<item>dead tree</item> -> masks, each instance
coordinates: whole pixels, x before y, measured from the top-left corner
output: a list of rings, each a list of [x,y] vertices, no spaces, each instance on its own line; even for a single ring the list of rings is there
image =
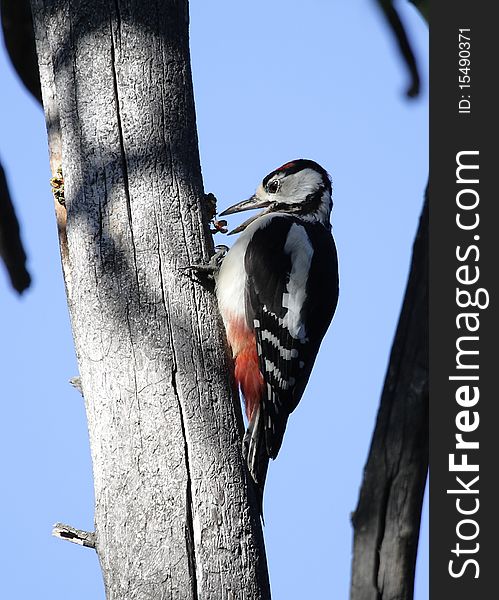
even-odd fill
[[[188,0],[151,3],[135,0],[104,2],[97,0],[31,0],[53,174],[62,167],[64,189],[59,178],[56,207],[66,288],[89,426],[95,489],[95,535],[62,526],[58,534],[97,549],[108,599],[266,599],[270,597],[267,569],[258,509],[247,480],[241,453],[239,405],[232,402],[223,334],[212,293],[185,273],[186,266],[208,260],[213,248],[203,204],[188,43]]]
[[[428,290],[428,263],[429,259],[428,234],[428,194],[427,190],[414,245],[409,277],[402,308],[393,344],[368,458],[365,468],[357,507],[352,517],[354,536],[350,600],[412,600],[423,497],[428,469],[429,437]],[[412,97],[418,92],[420,80],[416,61],[405,30],[392,0],[377,0],[398,43],[399,51],[407,66],[412,81],[407,96]],[[410,0],[428,21],[428,2],[424,0]]]
[[[414,245],[411,269],[405,297],[392,350],[379,410],[357,508],[352,518],[354,529],[351,600],[411,600],[413,596],[414,580],[421,511],[428,467],[428,396],[429,386],[428,363],[428,200],[426,199]]]

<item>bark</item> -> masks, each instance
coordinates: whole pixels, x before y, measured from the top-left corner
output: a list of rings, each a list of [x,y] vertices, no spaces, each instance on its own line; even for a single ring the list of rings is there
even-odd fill
[[[414,577],[422,503],[428,466],[428,200],[426,200],[414,246],[412,262],[407,289],[392,350],[379,410],[357,508],[352,518],[354,529],[354,541],[351,592],[350,600],[409,600],[413,598]]]
[[[57,206],[62,258],[72,325],[88,419],[95,486],[95,539],[108,599],[267,599],[270,592],[258,509],[241,455],[239,401],[232,401],[224,337],[213,294],[182,271],[185,266],[207,260],[213,247],[202,205],[203,192],[198,152],[188,44],[188,16],[186,0],[147,3],[136,0],[105,2],[97,0],[32,0],[37,46],[53,173],[62,161],[66,207]]]

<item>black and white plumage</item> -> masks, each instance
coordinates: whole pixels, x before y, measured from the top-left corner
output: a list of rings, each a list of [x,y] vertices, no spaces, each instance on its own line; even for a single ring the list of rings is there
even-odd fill
[[[253,197],[226,210],[223,215],[256,208],[266,208],[263,212],[250,219],[234,231],[242,233],[223,261],[216,284],[218,302],[235,362],[235,376],[244,397],[249,424],[243,447],[249,470],[262,494],[269,458],[276,458],[281,446],[288,418],[300,400],[311,373],[320,344],[334,314],[338,297],[338,270],[336,248],[331,234],[330,215],[332,204],[331,182],[326,171],[314,161],[299,159],[286,164],[266,176]]]

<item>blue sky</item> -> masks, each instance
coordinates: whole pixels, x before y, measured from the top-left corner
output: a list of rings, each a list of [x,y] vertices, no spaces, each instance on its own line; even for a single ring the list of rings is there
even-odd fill
[[[428,173],[428,38],[425,24],[409,3],[399,3],[421,66],[424,90],[420,99],[409,101],[403,96],[408,80],[393,40],[372,0],[313,0],[309,2],[287,1],[240,3],[191,1],[191,47],[201,159],[206,190],[217,194],[220,210],[250,195],[264,175],[286,161],[302,157],[319,161],[332,174],[335,204],[332,219],[340,260],[340,301],[335,319],[325,340],[304,398],[290,420],[280,455],[270,468],[265,497],[265,536],[274,600],[348,598],[352,533],[348,515],[354,510],[408,271],[410,256]],[[9,288],[4,272],[0,272],[0,454],[3,458],[0,502],[4,539],[0,548],[1,596],[7,598],[94,599],[105,598],[98,563],[94,552],[51,538],[51,525],[59,520],[90,531],[93,527],[93,496],[90,457],[83,401],[66,381],[77,372],[62,280],[49,180],[46,140],[42,113],[11,71],[2,46],[0,53],[0,152],[20,218],[35,283],[20,300]],[[417,577],[416,600],[428,599],[428,538],[425,512]]]

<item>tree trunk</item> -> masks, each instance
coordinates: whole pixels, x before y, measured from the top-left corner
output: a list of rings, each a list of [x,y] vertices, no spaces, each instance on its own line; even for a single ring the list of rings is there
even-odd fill
[[[352,518],[354,529],[354,547],[352,571],[351,600],[411,600],[413,596],[414,578],[422,504],[428,465],[428,199],[426,198],[414,246],[412,262],[406,293],[392,350],[379,410],[357,508]]]
[[[202,205],[203,192],[198,152],[188,44],[188,9],[186,0],[149,3],[138,0],[107,2],[96,0],[32,0],[36,37],[53,172],[63,162],[65,206],[57,206],[62,258],[74,337],[88,419],[95,485],[95,542],[109,599],[267,599],[270,595],[263,540],[256,501],[251,492],[241,454],[239,402],[232,400],[225,341],[213,294],[184,273],[181,268],[207,259],[213,247]]]

